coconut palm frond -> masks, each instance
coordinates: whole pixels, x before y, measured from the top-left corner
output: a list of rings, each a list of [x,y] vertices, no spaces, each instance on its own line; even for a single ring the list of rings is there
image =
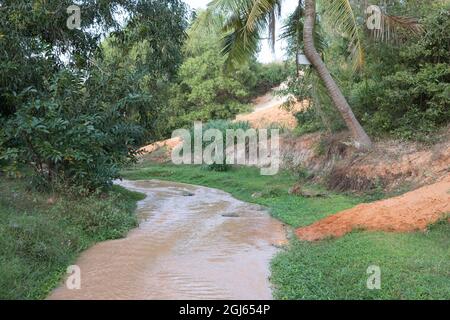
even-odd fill
[[[424,32],[424,29],[422,25],[417,18],[407,17],[403,16],[385,15],[385,20],[390,27],[397,28],[402,28],[411,32],[415,34],[419,34]]]
[[[223,29],[225,35],[223,39],[223,53],[228,55],[227,63],[233,60],[242,61],[246,59],[257,52],[258,48],[258,43],[263,32],[268,32],[268,38],[271,47],[274,51],[276,38],[275,32],[276,30],[276,20],[281,16],[281,0],[214,0],[208,4],[208,9],[222,13],[226,20]]]
[[[274,10],[274,6],[273,1],[269,0],[255,0],[250,8],[250,11],[248,15],[245,28],[246,27],[249,32],[254,31],[256,25],[258,20],[267,15],[268,12],[273,12]]]
[[[282,28],[282,32],[279,39],[293,39],[298,38],[300,41],[303,33],[303,21],[302,21],[304,14],[304,10],[302,5],[301,0],[296,8],[288,17],[283,27]]]
[[[353,64],[354,69],[357,70],[361,68],[364,64],[364,52],[362,42],[361,30],[358,25],[355,15],[351,5],[350,0],[325,0],[320,2],[324,10],[325,16],[329,18],[328,20],[333,26],[335,28],[347,36],[349,40],[349,49]]]
[[[250,2],[252,2],[252,0],[213,0],[209,2],[207,8],[215,12],[223,13],[236,12],[243,7],[243,3],[245,7]]]
[[[246,23],[245,26],[248,32],[253,32],[258,25],[261,28],[267,28],[270,47],[271,47],[273,52],[274,51],[276,39],[276,23],[277,19],[281,16],[281,0],[249,0],[247,10],[244,10]]]
[[[285,39],[288,41],[288,45],[290,46],[295,44],[298,52],[303,51],[303,29],[304,9],[301,0],[295,10],[288,17],[285,23],[282,28],[282,31],[280,35],[280,39]],[[314,38],[315,46],[318,52],[322,54],[326,50],[327,44],[324,35],[323,37],[322,29],[317,18],[316,25],[314,31]]]
[[[221,29],[224,23],[224,19],[222,15],[215,13],[212,9],[208,8],[200,13],[195,19],[192,24],[190,28],[194,32],[200,28],[204,32],[214,32]]]
[[[418,35],[423,33],[424,29],[422,25],[417,18],[403,16],[389,15],[382,12],[381,15],[381,19],[380,28],[372,30],[370,33],[374,38],[378,40],[385,41],[396,40],[401,29],[411,34]]]
[[[225,35],[223,38],[222,53],[227,56],[227,65],[229,65],[233,62],[243,62],[254,54],[258,50],[260,38],[259,31],[261,27],[259,26],[251,32],[245,29],[246,20],[242,18],[239,14],[235,14],[228,19],[223,28]]]

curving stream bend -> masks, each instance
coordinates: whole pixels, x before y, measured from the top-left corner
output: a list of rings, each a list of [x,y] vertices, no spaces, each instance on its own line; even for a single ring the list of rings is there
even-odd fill
[[[140,220],[140,226],[129,233],[126,238],[99,243],[83,253],[76,263],[81,268],[81,290],[70,290],[63,284],[52,292],[48,299],[271,299],[269,263],[276,251],[276,246],[285,242],[286,236],[282,223],[272,218],[260,207],[237,200],[227,193],[214,189],[171,182],[151,180],[149,181],[123,181],[119,184],[131,190],[145,193],[148,197],[138,203],[137,213]]]

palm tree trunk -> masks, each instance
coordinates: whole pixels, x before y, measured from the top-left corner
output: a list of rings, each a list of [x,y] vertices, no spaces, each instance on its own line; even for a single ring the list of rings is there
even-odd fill
[[[371,148],[372,142],[356,118],[347,101],[340,89],[332,77],[325,64],[321,58],[315,47],[313,37],[316,15],[316,5],[315,0],[305,0],[305,17],[303,37],[305,54],[318,73],[319,76],[324,83],[329,95],[345,122],[350,131],[358,149],[367,150]]]

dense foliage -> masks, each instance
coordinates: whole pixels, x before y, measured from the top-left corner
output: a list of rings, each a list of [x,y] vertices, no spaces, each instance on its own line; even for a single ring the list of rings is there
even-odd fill
[[[103,96],[104,92],[97,92],[93,91],[97,86],[95,82],[100,80],[93,77],[83,84],[79,76],[68,71],[60,71],[50,83],[45,95],[34,91],[28,94],[27,102],[20,106],[15,113],[14,117],[10,117],[5,124],[6,139],[13,145],[9,149],[8,157],[12,160],[19,160],[31,165],[35,170],[38,185],[47,187],[51,184],[58,186],[78,186],[78,193],[86,193],[110,184],[112,179],[118,178],[119,166],[132,158],[135,153],[134,145],[142,139],[142,131],[140,127],[128,122],[121,111],[120,103],[110,103],[108,96]],[[90,98],[95,95],[95,99]]]
[[[348,40],[334,36],[332,25],[327,25],[327,18],[323,19],[324,23],[321,38],[326,44],[323,51],[324,59],[332,74],[337,80],[356,115],[372,136],[392,136],[405,139],[428,140],[431,133],[448,124],[450,119],[450,68],[449,7],[445,2],[421,1],[389,1],[385,10],[393,15],[417,16],[424,31],[418,35],[400,29],[392,39],[374,39],[372,34],[367,30],[361,36],[365,54],[364,67],[355,73],[348,58]],[[292,76],[287,91],[302,99],[310,100],[311,108],[297,115],[300,133],[321,130],[335,131],[344,128],[343,123],[333,108],[324,88],[313,70],[303,66],[300,70],[301,77]],[[356,13],[360,2],[352,1]],[[295,47],[295,39],[290,39],[290,47]]]
[[[367,77],[354,85],[350,90],[350,94],[354,103],[366,124],[374,134],[390,133],[403,138],[414,138],[425,139],[429,134],[450,121],[450,33],[450,11],[442,9],[428,16],[422,21],[426,32],[419,38],[411,38],[405,43],[392,50],[381,46],[375,47],[368,52],[369,58]],[[379,63],[384,64],[383,72],[377,71]]]
[[[136,121],[146,130],[146,139],[157,140],[167,136],[167,119],[170,109],[168,103],[170,96],[170,89],[177,75],[178,69],[183,61],[182,48],[186,39],[186,32],[187,24],[185,7],[181,2],[159,1],[143,2],[133,11],[133,15],[124,29],[110,35],[101,45],[101,54],[99,58],[99,68],[106,73],[108,86],[113,87],[110,93],[110,97],[127,97],[123,104],[127,117]]]
[[[231,68],[226,65],[226,57],[221,51],[221,30],[214,24],[209,23],[206,17],[206,12],[199,12],[188,31],[188,38],[184,47],[185,59],[179,70],[178,82],[173,85],[171,93],[171,108],[174,112],[170,124],[175,127],[184,126],[190,126],[194,120],[205,121],[219,119],[233,119],[236,114],[249,110],[250,99],[265,93],[285,80],[289,70],[288,66],[282,63],[275,63],[264,65],[259,63],[254,59],[242,64],[235,64]],[[220,20],[220,15],[215,18]]]
[[[34,169],[33,179],[38,186],[53,187],[87,193],[108,185],[116,178],[122,165],[134,160],[137,148],[144,143],[169,137],[174,129],[191,127],[193,121],[232,120],[236,114],[249,110],[251,100],[288,79],[288,92],[300,99],[309,99],[311,107],[298,115],[300,133],[324,130],[332,132],[344,128],[344,124],[332,104],[323,85],[311,68],[294,64],[295,58],[286,63],[259,64],[253,56],[245,62],[230,64],[229,56],[223,52],[223,17],[218,13],[211,19],[211,12],[198,12],[189,19],[187,6],[179,0],[126,0],[102,1],[86,0],[77,2],[81,9],[81,28],[69,29],[65,23],[69,15],[66,10],[72,1],[11,1],[0,1],[0,163],[2,172],[17,175],[23,165]],[[348,58],[350,39],[337,34],[324,12],[320,11],[316,30],[317,46],[357,116],[372,135],[391,135],[408,139],[425,139],[434,131],[448,124],[450,116],[449,8],[444,1],[392,1],[383,9],[392,14],[418,16],[424,32],[420,34],[399,33],[396,41],[376,42],[369,31],[362,34],[360,43],[366,56],[364,67],[356,72]],[[288,53],[292,59],[301,50],[302,12],[297,10],[289,18],[282,36],[288,40]],[[357,0],[350,2],[358,13],[363,3]],[[355,17],[359,23],[364,25],[364,15]]]
[[[227,129],[235,132],[241,129],[243,133],[252,128],[248,122],[240,121],[236,121],[232,122],[228,120],[211,120],[206,123],[202,125],[202,137],[204,137],[206,131],[213,129],[220,131],[223,141],[219,141],[216,146],[214,139],[211,141],[202,141],[203,150],[207,150],[208,145],[211,145],[212,147],[216,147],[222,146],[222,150],[218,151],[223,155],[223,162],[219,163],[215,162],[211,164],[206,164],[204,167],[205,169],[221,172],[228,171],[232,166],[227,163],[227,148],[231,147],[227,144],[228,140],[226,139],[227,135]],[[190,131],[191,139],[191,146],[194,146],[194,140],[195,132],[193,127]],[[236,137],[233,141],[233,144],[237,142]],[[249,140],[245,140],[246,146],[247,146]],[[214,157],[215,153],[212,156]]]
[[[114,1],[99,1],[87,0],[78,2],[81,12],[81,28],[70,30],[65,23],[69,16],[66,11],[72,1],[0,1],[0,40],[0,121],[2,128],[0,135],[0,160],[4,171],[17,175],[17,168],[23,164],[34,169],[34,177],[39,186],[58,187],[62,190],[75,190],[79,193],[87,193],[109,185],[117,177],[121,165],[134,159],[137,149],[148,136],[158,137],[161,109],[166,107],[164,93],[182,61],[181,48],[184,42],[187,23],[187,10],[185,4],[179,0],[149,1],[120,0]],[[102,46],[99,40],[106,36]]]

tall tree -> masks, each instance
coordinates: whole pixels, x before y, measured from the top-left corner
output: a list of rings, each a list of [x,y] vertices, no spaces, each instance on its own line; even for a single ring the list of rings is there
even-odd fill
[[[346,99],[327,68],[315,46],[314,39],[314,30],[316,15],[316,5],[315,0],[305,0],[305,19],[303,31],[304,50],[307,57],[316,70],[319,76],[324,83],[328,93],[334,104],[338,110],[354,138],[356,147],[360,149],[367,149],[371,147],[372,142],[356,118]]]
[[[108,185],[118,177],[121,165],[134,160],[138,146],[142,145],[144,133],[157,134],[156,122],[164,123],[164,118],[158,116],[164,106],[161,93],[175,75],[182,60],[181,50],[185,37],[185,29],[187,25],[185,4],[180,0],[81,0],[76,2],[81,11],[81,23],[74,30],[66,24],[69,15],[66,10],[74,2],[69,0],[0,0],[0,166],[7,166],[7,173],[14,173],[19,164],[26,164],[34,169],[34,178],[39,185],[65,188],[75,186],[82,192],[90,192]],[[146,130],[137,124],[140,119]],[[106,40],[99,47],[100,41],[106,36]]]
[[[222,28],[225,33],[223,49],[231,61],[243,61],[258,50],[259,42],[262,37],[262,32],[269,31],[269,40],[273,47],[275,40],[275,19],[281,15],[281,8],[282,0],[213,0],[209,5],[209,10],[222,12],[227,18]],[[354,115],[352,110],[317,51],[314,31],[316,19],[316,0],[299,0],[297,5],[295,19],[290,19],[291,23],[298,23],[300,19],[304,19],[303,26],[291,26],[291,29],[303,30],[303,45],[305,53],[311,61],[312,65],[324,83],[328,93],[336,108],[341,115],[350,131],[357,147],[361,149],[370,149],[372,142]],[[349,40],[351,47],[351,53],[356,67],[360,67],[364,63],[362,45],[360,39],[361,29],[357,23],[357,19],[352,7],[353,0],[327,0],[320,3],[326,9],[327,15]],[[391,26],[395,24],[413,28],[417,28],[415,21],[400,19],[390,19],[388,15],[383,15],[383,21]],[[376,36],[384,36],[384,32],[376,34]],[[386,28],[386,33],[391,32],[391,28]]]
[[[223,28],[226,33],[224,40],[224,53],[228,54],[230,60],[242,61],[257,50],[261,33],[268,29],[269,39],[273,48],[275,41],[275,23],[276,17],[281,15],[281,8],[282,0],[213,0],[209,6],[210,10],[221,10],[228,18]],[[303,44],[305,53],[322,80],[332,101],[344,120],[353,137],[356,147],[360,149],[370,149],[372,142],[354,115],[348,103],[319,54],[315,46],[314,31],[316,16],[316,2],[307,0],[305,4],[300,0],[296,10],[299,14],[298,19],[305,17],[303,29]],[[335,14],[336,23],[345,24],[346,31],[349,33],[354,44],[357,63],[361,63],[362,50],[359,41],[356,24],[349,0],[330,0],[328,4]],[[290,22],[299,22],[293,20]]]

